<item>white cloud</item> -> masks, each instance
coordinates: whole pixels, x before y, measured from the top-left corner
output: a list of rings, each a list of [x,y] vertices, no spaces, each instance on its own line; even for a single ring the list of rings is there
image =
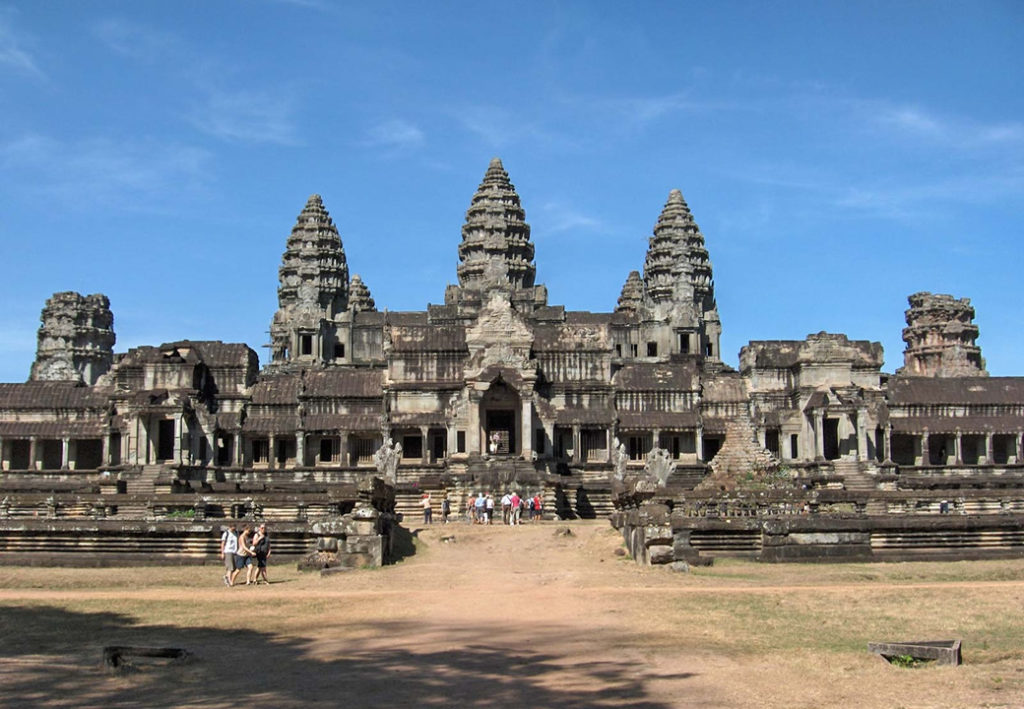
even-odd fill
[[[396,149],[414,147],[423,143],[425,138],[423,131],[415,125],[402,119],[393,119],[375,125],[367,130],[361,144],[367,147],[380,147]]]
[[[207,171],[208,153],[194,147],[150,141],[118,141],[102,138],[71,142],[63,142],[39,135],[28,135],[0,146],[0,169],[19,176],[18,182],[5,185],[6,192],[21,191],[29,195],[57,201],[73,207],[89,207],[99,203],[109,207],[131,210],[158,210],[168,192],[180,192],[199,187]]]
[[[39,67],[34,58],[22,45],[26,35],[20,31],[16,32],[13,26],[12,13],[8,11],[0,11],[0,67],[6,66],[18,73],[34,76],[38,78],[45,78],[45,74]]]
[[[213,136],[230,141],[273,143],[292,146],[298,142],[292,117],[293,110],[291,98],[262,91],[250,90],[231,91],[210,90],[204,100],[190,112],[188,119],[198,129]]]
[[[176,40],[173,35],[121,19],[110,18],[97,23],[93,28],[94,35],[110,49],[117,53],[136,59],[152,61],[178,49]]]
[[[600,219],[582,213],[570,206],[560,202],[546,202],[542,207],[536,223],[545,233],[560,233],[574,231],[604,231],[607,227]]]
[[[941,115],[918,106],[901,105],[880,101],[863,102],[862,109],[874,123],[890,130],[899,135],[939,144],[948,148],[968,151],[993,147],[1001,148],[1024,145],[1024,123],[1013,121],[990,123],[969,118]]]

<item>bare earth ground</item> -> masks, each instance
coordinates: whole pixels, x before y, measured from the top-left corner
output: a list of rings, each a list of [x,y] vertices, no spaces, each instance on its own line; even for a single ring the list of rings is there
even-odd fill
[[[726,560],[686,575],[637,565],[614,554],[621,541],[606,522],[528,524],[518,528],[440,525],[418,532],[417,553],[386,569],[356,571],[326,578],[271,564],[272,586],[225,588],[218,567],[103,569],[0,568],[0,706],[186,706],[315,707],[319,706],[742,707],[851,707],[1024,706],[1024,561],[773,566]],[[964,667],[897,668],[866,652],[867,641],[963,638]],[[101,666],[101,647],[111,644],[184,647],[195,657],[181,664],[139,663],[133,671],[110,671]],[[568,526],[574,536],[555,534]]]

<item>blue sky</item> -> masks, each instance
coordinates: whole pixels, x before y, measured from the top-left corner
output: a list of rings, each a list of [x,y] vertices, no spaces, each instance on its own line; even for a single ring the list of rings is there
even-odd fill
[[[535,243],[538,280],[549,287],[549,301],[573,309],[611,311],[629,271],[642,269],[648,237],[671,188],[681,189],[704,233],[713,263],[726,362],[736,366],[739,348],[751,339],[799,339],[821,330],[883,342],[888,372],[902,364],[905,297],[921,289],[972,298],[988,368],[993,375],[1024,375],[1024,338],[1020,330],[1021,225],[1024,209],[1024,2],[522,2],[499,5],[475,2],[337,3],[321,0],[222,2],[0,2],[0,381],[24,381],[33,360],[40,308],[54,291],[104,292],[111,299],[119,350],[184,338],[247,342],[265,356],[266,331],[276,306],[277,267],[294,220],[311,193],[321,193],[341,233],[351,272],[361,274],[381,309],[417,310],[442,301],[445,284],[456,280],[457,250],[465,211],[491,157],[500,155],[523,200]]]

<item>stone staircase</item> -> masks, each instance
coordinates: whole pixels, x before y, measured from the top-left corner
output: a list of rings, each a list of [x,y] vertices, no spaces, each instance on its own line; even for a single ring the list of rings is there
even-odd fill
[[[867,498],[866,513],[870,515],[886,514],[888,510],[884,502],[870,499],[871,493],[877,490],[877,482],[875,477],[869,472],[872,467],[870,463],[852,460],[837,460],[832,462],[835,475],[842,476],[845,489],[852,492],[868,493]]]
[[[148,502],[155,494],[157,480],[164,471],[164,465],[143,465],[139,474],[126,477],[126,492],[124,501],[118,501],[117,507],[119,516],[138,518],[144,518],[150,514]]]

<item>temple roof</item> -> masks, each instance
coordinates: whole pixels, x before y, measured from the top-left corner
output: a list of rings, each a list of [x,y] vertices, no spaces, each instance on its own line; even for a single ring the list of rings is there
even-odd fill
[[[891,404],[943,404],[1012,405],[1024,402],[1024,377],[974,377],[952,378],[913,377],[893,376],[888,381],[887,398]]]
[[[23,383],[0,383],[0,409],[86,409],[90,408],[101,409],[107,405],[110,389],[86,386],[68,382],[32,381]]]

